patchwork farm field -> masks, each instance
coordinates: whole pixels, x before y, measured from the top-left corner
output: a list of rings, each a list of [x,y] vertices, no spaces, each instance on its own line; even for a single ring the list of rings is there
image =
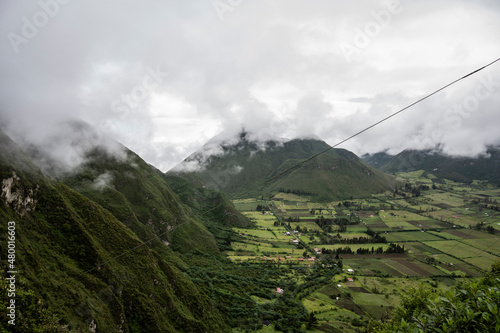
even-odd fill
[[[409,288],[427,284],[433,288],[447,289],[463,278],[475,279],[491,268],[492,262],[500,260],[500,217],[497,200],[500,196],[500,191],[479,181],[469,185],[446,181],[434,182],[435,176],[421,172],[399,174],[406,182],[406,186],[393,193],[378,194],[368,198],[323,203],[311,202],[307,198],[292,194],[279,193],[265,200],[250,199],[234,200],[235,206],[253,222],[253,228],[233,228],[230,251],[225,251],[229,259],[242,264],[246,262],[261,265],[274,265],[281,270],[294,291],[300,285],[296,296],[309,311],[314,311],[319,321],[318,332],[354,331],[355,327],[364,325],[372,318],[381,319],[400,303],[401,295]],[[416,187],[426,183],[427,188],[414,195]],[[260,331],[273,333],[272,325]],[[311,281],[311,275],[318,276]]]
[[[418,230],[419,231],[407,232],[397,232],[390,233],[385,236],[388,242],[396,242],[419,241],[433,241],[442,240],[442,238],[430,232],[426,232]]]

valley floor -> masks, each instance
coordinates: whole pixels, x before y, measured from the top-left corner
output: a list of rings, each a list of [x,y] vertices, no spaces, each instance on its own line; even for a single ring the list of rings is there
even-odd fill
[[[500,190],[480,181],[467,184],[438,179],[432,175],[419,171],[398,175],[405,185],[391,193],[375,195],[368,198],[322,203],[311,202],[307,198],[287,193],[279,193],[268,200],[244,199],[234,200],[235,206],[254,222],[254,228],[234,228],[230,251],[225,252],[234,263],[250,263],[275,267],[282,272],[281,278],[302,288],[294,288],[294,296],[301,301],[309,313],[313,312],[318,321],[313,331],[330,332],[347,332],[365,326],[370,319],[389,319],[392,309],[400,304],[401,294],[411,288],[422,284],[437,289],[448,289],[462,279],[481,277],[500,256],[500,215],[499,210]],[[328,275],[332,276],[327,280],[309,281],[310,274]],[[274,323],[270,322],[258,332],[274,332]],[[283,286],[282,293],[290,292]],[[267,302],[256,297],[256,302]]]

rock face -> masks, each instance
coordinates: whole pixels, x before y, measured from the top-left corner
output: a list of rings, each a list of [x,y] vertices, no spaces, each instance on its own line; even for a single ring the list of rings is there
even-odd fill
[[[2,190],[1,197],[5,204],[9,206],[13,209],[21,216],[22,216],[27,212],[35,210],[37,202],[36,196],[39,188],[39,185],[35,189],[29,188],[30,189],[25,189],[15,171],[12,172],[12,177],[8,178],[2,180]]]

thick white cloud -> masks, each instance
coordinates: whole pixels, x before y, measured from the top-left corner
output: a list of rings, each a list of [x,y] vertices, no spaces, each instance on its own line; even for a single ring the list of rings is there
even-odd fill
[[[168,170],[219,132],[234,133],[244,126],[256,135],[286,137],[316,135],[334,144],[441,86],[499,56],[500,7],[497,1],[342,1],[318,0],[313,2],[283,0],[270,2],[262,0],[181,2],[175,1],[81,1],[43,0],[29,3],[6,1],[0,4],[0,112],[1,127],[12,136],[36,143],[55,136],[61,119],[82,118],[104,134],[115,138],[161,169]],[[448,153],[470,155],[484,150],[484,144],[500,144],[499,87],[467,112],[452,111],[455,104],[472,103],[466,96],[475,96],[481,77],[500,82],[500,64],[497,64],[341,146],[360,153],[389,149],[393,152],[409,147],[418,148],[440,143]]]

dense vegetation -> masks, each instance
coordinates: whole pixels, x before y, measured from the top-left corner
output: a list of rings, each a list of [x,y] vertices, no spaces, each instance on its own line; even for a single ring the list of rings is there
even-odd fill
[[[168,193],[168,187],[162,192],[156,192],[160,201],[163,196],[168,196],[168,212],[153,211],[159,204],[153,196],[145,206],[151,209],[151,215],[138,205],[141,195],[149,195],[139,187],[146,183],[136,182],[133,186],[137,196],[137,203],[113,191],[94,194],[103,204],[109,203],[108,210],[62,183],[47,178],[32,164],[27,156],[4,134],[0,132],[0,176],[3,180],[0,231],[3,238],[7,233],[7,221],[16,221],[16,265],[18,272],[16,319],[17,325],[7,325],[5,307],[2,307],[1,330],[11,332],[88,332],[90,326],[105,332],[166,332],[189,331],[228,331],[227,324],[211,299],[179,269],[184,263],[170,247],[145,241],[132,231],[134,221],[140,221],[142,216],[154,221],[155,217],[164,218],[163,222],[182,222],[188,224],[197,219],[187,214],[173,193]],[[149,231],[151,235],[158,231],[150,224],[137,229],[139,235],[141,230]],[[0,302],[5,305],[10,299],[5,291],[1,293]],[[113,211],[119,216],[131,216],[133,220],[119,219],[109,211]],[[2,252],[6,254],[6,247],[2,243]],[[124,206],[115,205],[120,199]],[[89,190],[82,185],[81,192]],[[114,187],[119,189],[120,184],[114,183]],[[120,209],[129,210],[121,213]]]
[[[402,297],[402,305],[394,311],[393,318],[386,323],[372,322],[367,331],[384,333],[401,332],[437,332],[441,333],[470,332],[500,332],[499,314],[500,298],[500,262],[492,266],[492,271],[479,281],[469,281],[462,283],[447,291],[436,291],[431,288],[422,286],[412,289]]]

